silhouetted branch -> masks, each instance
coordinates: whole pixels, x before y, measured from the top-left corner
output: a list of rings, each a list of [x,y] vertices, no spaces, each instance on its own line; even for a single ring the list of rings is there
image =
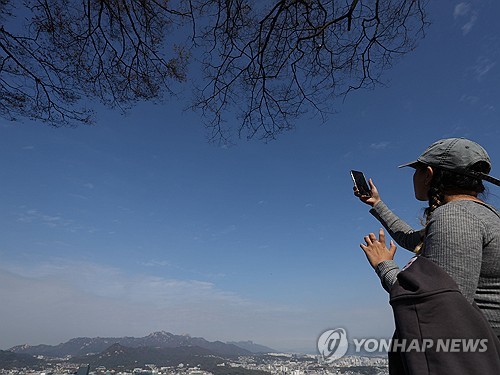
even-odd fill
[[[25,28],[9,28],[6,21],[0,29],[0,116],[11,119],[26,117],[44,121],[54,126],[91,122],[93,112],[84,106],[96,99],[107,106],[125,109],[141,100],[159,100],[176,94],[175,86],[187,80],[187,68],[190,56],[199,57],[203,78],[195,78],[196,92],[193,107],[201,111],[213,141],[227,141],[231,139],[231,130],[249,138],[273,139],[282,131],[292,128],[295,120],[309,111],[324,118],[332,111],[334,98],[343,97],[352,90],[374,86],[380,82],[381,73],[392,65],[394,59],[412,50],[423,33],[427,24],[425,11],[426,0],[350,0],[342,2],[331,0],[276,0],[272,1],[220,0],[27,0],[24,6],[8,0],[0,0],[0,18],[7,20],[20,15],[28,21]]]

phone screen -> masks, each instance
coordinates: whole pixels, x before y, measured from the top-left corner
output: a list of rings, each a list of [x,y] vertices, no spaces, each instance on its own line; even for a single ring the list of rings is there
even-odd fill
[[[363,173],[359,171],[351,170],[351,176],[353,180],[355,186],[358,190],[361,195],[370,196],[371,196],[371,191],[366,181],[365,177]]]

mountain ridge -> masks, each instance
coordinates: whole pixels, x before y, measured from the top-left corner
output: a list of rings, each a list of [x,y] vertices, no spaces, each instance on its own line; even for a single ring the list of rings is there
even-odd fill
[[[70,361],[74,363],[88,363],[93,369],[97,366],[103,366],[107,368],[117,368],[118,366],[126,368],[143,367],[149,363],[153,363],[159,367],[170,366],[176,366],[180,364],[191,364],[194,366],[201,364],[205,367],[213,367],[224,362],[223,358],[218,356],[213,352],[204,348],[193,346],[184,346],[167,348],[151,347],[126,347],[119,344],[113,344],[101,353],[89,355],[82,357],[74,357]]]
[[[143,347],[154,348],[175,348],[187,346],[196,347],[208,350],[218,355],[225,356],[252,355],[251,354],[266,352],[276,352],[270,348],[247,341],[233,342],[226,343],[219,341],[210,342],[201,337],[192,337],[189,335],[177,335],[164,331],[159,331],[140,338],[127,336],[123,337],[79,337],[70,339],[66,342],[55,345],[48,345],[44,344],[32,346],[26,344],[13,347],[8,351],[19,354],[26,354],[60,358],[67,357],[81,357],[101,353],[113,345],[118,344],[124,347],[131,348],[139,348]]]

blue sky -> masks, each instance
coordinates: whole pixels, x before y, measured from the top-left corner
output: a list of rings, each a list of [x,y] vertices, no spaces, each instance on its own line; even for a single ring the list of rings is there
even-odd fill
[[[384,75],[387,86],[355,93],[333,104],[336,113],[324,125],[313,119],[298,119],[296,129],[269,143],[241,140],[229,148],[208,143],[199,114],[182,111],[183,104],[173,101],[161,106],[141,103],[126,116],[100,109],[95,127],[53,129],[41,124],[0,121],[1,228],[0,245],[0,350],[20,344],[56,344],[78,336],[143,336],[158,330],[204,337],[209,340],[250,340],[282,350],[313,351],[320,334],[328,328],[345,327],[351,337],[391,337],[393,324],[387,296],[358,246],[364,235],[381,227],[353,195],[349,169],[360,169],[373,178],[387,204],[411,224],[419,226],[424,205],[413,198],[412,170],[396,168],[398,164],[412,160],[435,139],[454,136],[469,137],[486,147],[493,161],[493,174],[500,178],[500,92],[500,30],[496,19],[500,6],[496,1],[440,1],[430,5],[429,13],[433,23],[415,51],[406,56]],[[489,203],[499,206],[500,187],[490,186]],[[396,260],[403,265],[410,257],[409,252],[399,248]]]

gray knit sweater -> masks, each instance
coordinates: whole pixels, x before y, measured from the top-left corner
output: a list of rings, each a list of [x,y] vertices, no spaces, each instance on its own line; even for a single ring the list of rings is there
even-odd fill
[[[421,255],[431,259],[443,269],[455,280],[460,290],[470,303],[474,300],[494,329],[497,335],[500,335],[500,218],[493,207],[470,200],[456,200],[439,207],[432,214],[424,240],[425,244]],[[383,202],[379,202],[370,211],[381,223],[396,242],[402,247],[413,251],[424,236],[424,230],[415,230],[393,213]],[[389,291],[395,281],[400,270],[394,261],[384,261],[378,265],[376,271],[380,278],[385,289]]]

